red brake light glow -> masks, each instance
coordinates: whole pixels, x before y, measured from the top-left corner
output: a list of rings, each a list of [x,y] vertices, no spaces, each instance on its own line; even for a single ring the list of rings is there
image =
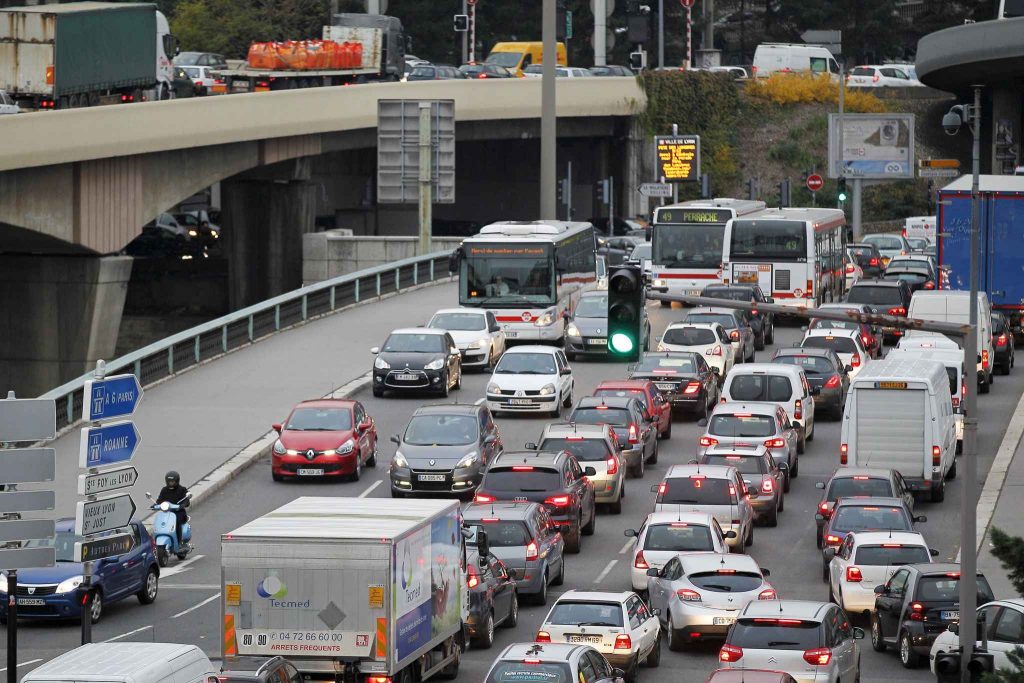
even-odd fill
[[[547,643],[551,643],[550,633],[543,631],[538,631],[536,635],[535,642]]]
[[[906,309],[901,306],[899,307],[895,307],[888,309],[888,314],[895,316],[902,316],[906,315]]]
[[[481,493],[477,493],[474,498],[474,502],[481,503],[486,503],[495,502],[496,498],[490,495]]]
[[[834,375],[828,379],[824,386],[827,388],[838,388],[840,385],[840,375]]]
[[[851,366],[855,368],[860,367],[861,363],[861,358],[859,353],[855,353],[852,357]]]
[[[676,592],[678,598],[683,601],[694,602],[701,601],[701,597],[699,593],[691,589],[678,589]]]
[[[765,476],[762,481],[761,491],[766,494],[772,494],[774,491],[774,482],[770,476]]]
[[[565,507],[569,505],[570,501],[570,495],[559,495],[557,496],[552,496],[545,499],[545,504],[556,507]]]
[[[909,616],[911,620],[918,621],[923,621],[924,615],[923,617],[924,608],[923,604],[917,602],[913,602],[910,607],[911,610]]]
[[[726,644],[722,646],[719,655],[719,661],[727,663],[732,663],[737,661],[743,657],[743,651],[741,647]]]
[[[769,439],[764,441],[764,445],[768,448],[783,448],[786,444],[784,439],[780,438],[775,438],[773,439]]]
[[[631,637],[627,634],[620,634],[616,636],[614,644],[614,649],[618,650],[621,649],[629,650],[632,648]]]
[[[850,566],[846,567],[846,581],[851,582],[863,582],[863,576],[860,568],[856,566]]]
[[[618,471],[618,462],[615,456],[609,456],[606,460],[606,464],[607,474],[610,475],[616,474]]]
[[[698,393],[700,386],[699,382],[692,381],[688,383],[688,384],[683,393],[686,395],[692,395]]]
[[[537,545],[535,541],[532,541],[527,545],[525,555],[525,559],[529,561],[538,559],[538,549]]]
[[[932,447],[932,464],[937,467],[941,465],[941,448],[936,445]]]
[[[803,657],[805,661],[812,665],[821,666],[827,665],[831,660],[832,654],[830,648],[816,648],[804,652]]]
[[[513,466],[512,469],[514,471],[533,471],[535,467],[529,466]]]
[[[711,437],[704,436],[699,439],[700,446],[704,447],[708,447],[719,444],[718,440]]]
[[[773,600],[777,599],[777,594],[775,590],[769,587],[761,591],[758,596],[758,600]]]
[[[650,568],[648,564],[642,551],[639,551],[636,556],[634,560],[634,567],[638,569],[645,569],[645,570]]]
[[[830,534],[828,534],[825,540],[828,545],[838,545],[842,540],[840,537]]]
[[[628,439],[629,443],[633,444],[638,443],[638,432],[636,424],[632,423],[629,426]]]
[[[848,445],[844,443],[840,447],[840,464],[845,465],[848,463]]]

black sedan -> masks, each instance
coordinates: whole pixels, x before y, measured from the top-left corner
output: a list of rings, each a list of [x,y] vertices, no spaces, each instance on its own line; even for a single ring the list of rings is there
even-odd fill
[[[756,284],[750,285],[707,285],[702,292],[702,296],[708,297],[747,302],[769,304],[774,303],[774,299],[765,296],[760,286]],[[755,350],[764,350],[766,345],[774,343],[774,314],[761,310],[743,311],[755,335]]]
[[[815,394],[815,413],[827,411],[836,421],[842,418],[845,406],[846,395],[849,388],[849,370],[832,349],[795,347],[776,350],[770,362],[797,366],[803,370],[808,382]]]
[[[1013,332],[1007,317],[1003,313],[992,312],[992,324],[993,346],[995,350],[994,365],[1001,375],[1009,375],[1015,363],[1015,340]]]
[[[680,409],[705,419],[720,399],[720,390],[717,377],[701,354],[693,352],[648,352],[643,354],[639,362],[630,368],[629,379],[652,380],[674,409]]]
[[[469,590],[469,618],[466,625],[474,648],[487,649],[493,645],[495,627],[499,625],[508,628],[516,627],[519,609],[516,583],[502,561],[489,552],[482,556],[476,546],[467,543],[467,582]]]
[[[386,391],[430,391],[447,397],[450,389],[460,389],[462,380],[461,353],[448,331],[430,328],[408,328],[392,331],[382,347],[373,347],[370,352],[377,356],[373,364],[373,396],[382,397]]]
[[[878,277],[881,273],[884,267],[881,254],[877,247],[873,244],[865,243],[853,243],[848,245],[848,249],[853,254],[862,270],[864,278],[871,278]]]
[[[464,64],[458,68],[467,78],[474,79],[499,79],[514,78],[512,72],[505,68],[494,64]]]

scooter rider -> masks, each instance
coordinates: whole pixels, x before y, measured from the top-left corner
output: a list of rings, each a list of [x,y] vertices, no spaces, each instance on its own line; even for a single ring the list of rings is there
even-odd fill
[[[180,506],[175,512],[176,520],[176,534],[178,546],[182,546],[182,529],[189,516],[183,508],[188,507],[190,501],[187,499],[188,489],[180,484],[180,476],[178,472],[171,470],[165,476],[165,485],[159,493],[156,503],[166,502]]]

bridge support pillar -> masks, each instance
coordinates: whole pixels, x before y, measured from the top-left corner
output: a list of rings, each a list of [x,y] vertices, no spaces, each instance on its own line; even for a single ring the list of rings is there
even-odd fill
[[[12,389],[21,397],[35,397],[83,374],[94,367],[97,359],[111,359],[114,355],[133,259],[125,256],[105,256],[1,255],[0,260],[0,364],[0,394]]]
[[[305,180],[265,180],[237,179],[222,183],[222,202],[225,243],[228,256],[229,304],[233,311],[302,286],[302,235],[315,230],[316,186]]]

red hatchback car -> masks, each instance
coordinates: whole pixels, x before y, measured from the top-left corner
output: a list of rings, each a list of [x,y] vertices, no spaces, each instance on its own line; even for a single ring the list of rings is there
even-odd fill
[[[272,473],[274,481],[282,481],[288,478],[323,477],[346,477],[358,482],[364,466],[375,467],[377,452],[377,430],[374,422],[360,402],[346,399],[319,399],[301,402],[294,408],[284,424],[274,424],[273,429],[280,435],[272,450]]]
[[[659,438],[666,439],[671,438],[672,426],[672,415],[671,404],[665,400],[653,381],[647,380],[612,380],[601,382],[592,395],[597,396],[631,396],[636,397],[655,420],[652,424],[656,425]]]

